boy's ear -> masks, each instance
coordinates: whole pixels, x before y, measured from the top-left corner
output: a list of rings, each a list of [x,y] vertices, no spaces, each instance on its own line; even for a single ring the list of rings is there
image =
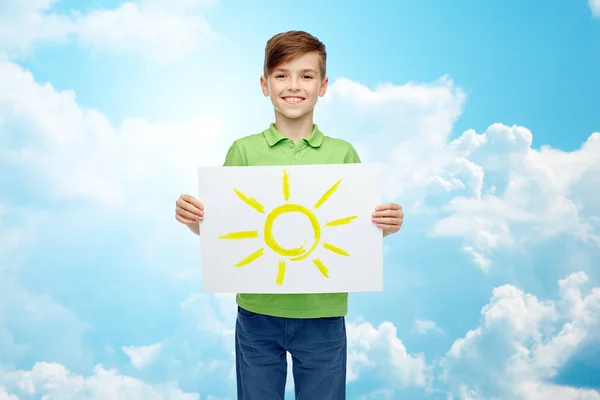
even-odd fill
[[[321,85],[319,93],[319,96],[322,97],[325,95],[327,89],[328,83],[328,77],[325,77],[322,82]]]
[[[262,91],[264,96],[267,97],[269,96],[269,92],[268,83],[267,79],[263,76],[261,76],[260,79],[260,83]]]

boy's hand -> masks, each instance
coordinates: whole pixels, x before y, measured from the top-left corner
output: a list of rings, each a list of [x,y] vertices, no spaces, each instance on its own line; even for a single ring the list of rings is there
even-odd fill
[[[377,226],[383,230],[383,235],[386,236],[398,232],[402,226],[404,214],[401,206],[395,203],[388,203],[383,205],[378,206],[372,216],[372,220]]]
[[[204,213],[203,208],[204,210],[203,204],[198,200],[192,196],[186,194],[182,194],[176,202],[176,217],[177,221],[187,225],[195,224],[203,219]]]

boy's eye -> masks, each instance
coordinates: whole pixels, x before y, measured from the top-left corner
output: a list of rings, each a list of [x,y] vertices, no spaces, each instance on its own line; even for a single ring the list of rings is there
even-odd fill
[[[276,75],[276,78],[281,79],[279,78],[284,78],[285,76],[283,74],[280,74]]]
[[[312,79],[312,76],[310,75],[304,75],[304,78],[307,79]]]

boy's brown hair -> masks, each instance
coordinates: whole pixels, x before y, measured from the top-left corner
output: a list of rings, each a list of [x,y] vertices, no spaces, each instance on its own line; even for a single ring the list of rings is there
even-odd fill
[[[264,76],[267,77],[276,68],[280,65],[310,52],[315,52],[319,53],[320,59],[320,69],[321,79],[325,78],[326,74],[326,63],[327,55],[325,45],[315,37],[306,32],[293,30],[277,34],[267,41],[265,50],[264,67]]]

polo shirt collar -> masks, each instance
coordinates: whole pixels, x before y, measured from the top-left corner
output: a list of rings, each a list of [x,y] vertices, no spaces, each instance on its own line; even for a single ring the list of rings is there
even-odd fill
[[[284,136],[275,128],[274,123],[271,123],[268,129],[264,131],[264,135],[266,139],[269,146],[271,147],[283,140],[287,138]],[[322,144],[324,137],[323,133],[321,132],[316,124],[313,124],[313,130],[309,136],[304,139],[310,146],[314,147],[318,147]]]

